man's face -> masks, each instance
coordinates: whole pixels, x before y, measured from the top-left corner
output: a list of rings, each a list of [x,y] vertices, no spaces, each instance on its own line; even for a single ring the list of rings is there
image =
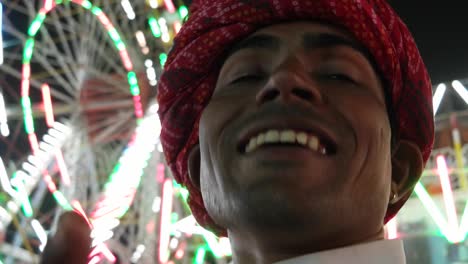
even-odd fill
[[[390,142],[391,134],[382,84],[371,64],[352,37],[339,29],[327,25],[309,22],[298,22],[271,26],[258,31],[234,47],[222,66],[213,96],[202,114],[199,131],[201,160],[200,183],[205,205],[211,217],[220,225],[229,229],[241,227],[279,227],[283,225],[295,225],[299,228],[325,222],[336,230],[372,225],[381,228],[390,195],[391,169]]]

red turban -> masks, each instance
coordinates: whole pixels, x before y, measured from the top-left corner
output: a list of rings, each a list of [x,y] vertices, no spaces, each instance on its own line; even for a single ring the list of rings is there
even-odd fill
[[[418,145],[425,163],[428,159],[433,145],[434,130],[433,123],[431,82],[412,35],[398,16],[385,0],[258,0],[254,1],[240,0],[200,0],[193,3],[190,17],[175,39],[173,48],[169,54],[158,88],[159,113],[162,124],[161,139],[166,159],[176,180],[187,187],[190,193],[189,202],[193,215],[199,223],[221,235],[225,235],[225,230],[215,224],[206,211],[200,191],[190,182],[187,170],[187,160],[189,151],[198,141],[198,129],[201,113],[209,101],[215,86],[224,54],[235,43],[263,27],[283,22],[302,20],[316,20],[325,21],[345,28],[368,49],[388,86],[391,105],[390,109],[395,121],[394,133],[397,138],[409,140]],[[409,195],[387,209],[385,222],[391,219],[408,199]],[[414,175],[416,183],[420,175]]]

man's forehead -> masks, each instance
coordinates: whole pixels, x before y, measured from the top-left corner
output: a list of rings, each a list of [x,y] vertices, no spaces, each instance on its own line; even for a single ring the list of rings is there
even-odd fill
[[[297,42],[297,44],[307,51],[323,48],[331,48],[341,46],[348,47],[357,51],[369,58],[369,53],[366,48],[349,34],[341,29],[327,24],[314,22],[295,22],[293,23],[286,23],[269,26],[259,30],[235,44],[228,54],[228,56],[240,51],[250,49],[257,50],[264,49],[262,50],[278,51],[282,46]]]

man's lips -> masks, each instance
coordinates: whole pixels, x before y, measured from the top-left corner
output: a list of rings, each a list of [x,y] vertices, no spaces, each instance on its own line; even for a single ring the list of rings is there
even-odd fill
[[[323,154],[332,155],[336,153],[338,146],[335,134],[331,132],[332,130],[324,125],[320,125],[320,119],[315,114],[305,115],[302,113],[295,113],[294,109],[283,110],[285,107],[281,106],[282,110],[269,112],[267,111],[259,115],[254,115],[256,118],[249,122],[244,127],[239,135],[237,142],[237,149],[240,154],[249,154],[259,149],[269,147],[300,147]],[[301,118],[296,117],[300,114]]]

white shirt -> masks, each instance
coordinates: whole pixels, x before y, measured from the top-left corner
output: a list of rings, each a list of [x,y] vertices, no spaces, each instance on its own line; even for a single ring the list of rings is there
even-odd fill
[[[402,240],[381,240],[379,241],[342,248],[310,254],[274,263],[277,264],[338,264],[342,263],[351,264],[405,264],[406,262]]]

